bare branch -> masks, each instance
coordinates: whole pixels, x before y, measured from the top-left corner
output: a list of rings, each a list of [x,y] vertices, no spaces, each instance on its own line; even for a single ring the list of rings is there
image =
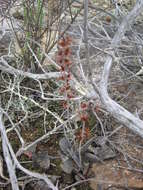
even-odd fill
[[[14,67],[10,67],[8,68],[4,66],[0,65],[0,70],[1,70],[10,74],[14,75],[18,75],[34,79],[35,80],[44,80],[48,79],[57,78],[61,77],[61,73],[59,72],[52,72],[41,74],[34,74],[29,72],[25,72],[21,70],[15,69]]]
[[[0,128],[2,140],[2,144],[4,157],[6,162],[9,174],[12,187],[13,190],[19,190],[17,178],[15,173],[15,169],[10,156],[7,144],[5,137],[5,131],[2,120],[2,114],[0,111]]]
[[[7,137],[7,136],[4,125],[2,123],[2,114],[1,112],[0,123],[0,127],[2,135],[2,137],[4,141],[8,151],[9,148],[9,150],[11,155],[14,162],[17,167],[18,168],[28,175],[32,176],[36,178],[44,180],[48,185],[48,186],[54,190],[58,190],[59,189],[55,186],[53,184],[44,173],[43,175],[35,172],[32,172],[22,166],[17,159],[15,154]],[[18,186],[17,185],[17,179],[14,173],[11,158],[10,160],[10,156],[7,155],[7,152],[3,152],[6,153],[5,156],[6,161],[7,161],[9,172],[10,177],[13,189],[14,190],[19,190]]]
[[[108,80],[110,72],[112,65],[113,58],[110,56],[108,56],[104,66],[104,69],[100,85],[100,92],[101,100],[106,107],[107,110],[119,121],[142,137],[143,137],[143,121],[136,117],[125,109],[110,98],[108,93],[107,90]],[[120,26],[113,39],[111,44],[111,48],[116,48],[117,44],[118,46],[119,44],[122,39],[122,38],[127,30],[134,21],[137,16],[142,12],[143,8],[143,1],[139,0],[136,4],[135,6],[129,14],[123,20]],[[111,55],[112,54],[115,52],[111,51]]]

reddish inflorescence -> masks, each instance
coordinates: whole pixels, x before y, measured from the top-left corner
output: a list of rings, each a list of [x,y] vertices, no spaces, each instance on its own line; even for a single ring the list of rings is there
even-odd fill
[[[80,111],[79,113],[80,119],[83,124],[84,128],[80,129],[80,130],[77,135],[77,137],[76,135],[77,139],[81,141],[81,142],[85,142],[83,141],[86,140],[90,137],[90,129],[88,124],[89,120],[89,116],[88,111],[89,106],[88,102],[81,102],[80,105]]]
[[[81,102],[80,106],[82,110],[85,109],[85,111],[88,107],[88,104],[85,102]]]
[[[72,57],[72,53],[71,49],[72,39],[68,36],[67,36],[60,40],[59,39],[58,46],[57,59],[57,63],[58,63],[60,67],[60,71],[62,75],[62,76],[58,79],[63,81],[63,84],[59,91],[66,99],[66,104],[62,102],[62,105],[64,109],[67,108],[68,100],[71,100],[69,99],[74,98],[74,94],[70,84],[71,77],[71,73]]]
[[[67,101],[63,101],[62,104],[63,108],[66,109],[68,108],[68,105]]]
[[[77,139],[82,142],[90,137],[90,130],[88,126],[83,127],[85,128],[80,129],[76,136]]]
[[[80,117],[81,121],[86,122],[88,121],[88,115],[87,111],[88,107],[88,103],[86,102],[81,102],[80,105],[80,111],[81,109],[80,113]]]
[[[82,112],[80,116],[81,121],[86,122],[88,121],[88,114],[83,112]]]
[[[70,108],[69,103],[74,96],[74,92],[70,85],[71,77],[72,56],[72,54],[71,47],[72,41],[71,37],[67,36],[60,40],[59,40],[58,44],[57,61],[57,62],[60,67],[60,71],[62,76],[58,79],[63,81],[61,88],[60,87],[59,91],[65,98],[65,100],[61,102],[64,109],[68,109]],[[78,140],[82,141],[82,142],[90,136],[90,130],[88,126],[88,122],[89,118],[87,108],[88,110],[88,106],[89,106],[87,102],[81,102],[80,107],[79,105],[80,110],[79,113],[80,119],[83,124],[84,128],[80,130],[76,136]]]

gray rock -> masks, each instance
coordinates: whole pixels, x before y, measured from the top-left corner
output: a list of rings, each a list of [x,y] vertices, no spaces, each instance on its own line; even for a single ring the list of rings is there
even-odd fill
[[[86,152],[84,154],[84,160],[91,162],[102,162],[102,161],[110,159],[115,157],[116,155],[116,154],[109,146],[105,145],[104,146],[98,147],[94,148],[96,147],[92,147],[92,150],[91,148]]]
[[[61,151],[66,155],[68,155],[71,150],[72,145],[71,144],[66,138],[62,138],[61,140],[60,138],[59,144]]]
[[[92,153],[88,152],[85,152],[83,158],[85,162],[91,162],[92,163],[97,162],[101,162],[104,160],[100,160],[100,158],[96,155]]]
[[[48,186],[44,181],[38,180],[40,181],[36,181],[36,182],[30,184],[30,188],[34,188],[34,190],[51,190]]]
[[[68,174],[71,174],[74,168],[73,163],[74,162],[70,159],[65,160],[63,163],[62,161],[61,167],[64,172]]]
[[[100,136],[95,139],[93,139],[92,143],[90,143],[88,147],[84,153],[83,152],[83,156],[85,161],[94,162],[99,162],[99,161],[101,162],[108,159],[114,158],[116,155],[116,154],[111,147],[107,145],[107,139],[105,137],[101,136]]]
[[[50,178],[53,183],[55,184],[57,181],[61,176],[58,176],[52,175]]]
[[[38,168],[39,167],[44,170],[45,170],[49,169],[50,165],[50,158],[48,154],[49,153],[45,151],[45,152],[34,153],[32,156],[33,166],[34,166]]]
[[[103,147],[96,149],[95,150],[95,154],[98,155],[99,158],[103,160],[105,160],[113,158],[117,155],[116,154],[109,146],[105,145]]]

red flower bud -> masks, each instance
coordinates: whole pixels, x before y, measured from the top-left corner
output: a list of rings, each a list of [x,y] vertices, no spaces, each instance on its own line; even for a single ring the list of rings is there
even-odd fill
[[[65,87],[67,91],[68,90],[70,89],[70,85],[66,85]]]
[[[65,39],[63,39],[59,41],[58,44],[59,46],[63,47],[67,46]]]
[[[64,55],[67,56],[71,55],[71,52],[69,47],[67,47],[64,52]]]
[[[63,66],[61,66],[61,71],[65,71],[65,67]]]
[[[60,93],[64,93],[66,91],[65,87],[61,87],[60,89]]]
[[[68,101],[63,101],[62,104],[63,108],[66,109],[67,109],[67,105],[68,107],[67,102]]]
[[[89,127],[85,127],[85,135],[87,139],[90,135],[90,131]]]
[[[83,102],[81,102],[80,107],[83,109],[87,109],[88,106],[87,103]]]
[[[69,99],[74,98],[74,95],[72,93],[68,93],[67,96]]]
[[[71,65],[73,63],[67,58],[64,59],[64,64],[67,65]]]
[[[68,73],[67,77],[70,81],[71,77],[71,75],[72,74]]]
[[[86,122],[88,119],[88,115],[84,113],[82,113],[80,117],[81,121]]]

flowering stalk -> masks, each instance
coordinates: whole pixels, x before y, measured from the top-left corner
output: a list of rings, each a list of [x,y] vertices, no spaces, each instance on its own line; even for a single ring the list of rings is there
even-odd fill
[[[66,100],[62,102],[63,107],[64,109],[68,108],[68,104],[70,99],[74,97],[74,94],[72,89],[70,85],[71,76],[72,56],[71,47],[72,39],[68,36],[66,36],[66,37],[60,40],[58,44],[58,48],[57,58],[57,62],[60,66],[60,71],[62,75],[60,79],[61,80],[63,81],[63,84],[60,89],[60,93],[64,96]]]
[[[72,59],[72,53],[71,49],[72,39],[68,36],[66,36],[66,37],[60,40],[58,44],[57,61],[60,67],[60,71],[62,75],[60,79],[62,81],[63,81],[62,85],[59,91],[65,98],[65,99],[62,103],[63,108],[67,110],[68,112],[70,109],[70,103],[72,98],[74,98],[74,92],[71,86],[70,87],[71,73]],[[87,108],[88,110],[88,103],[82,101],[79,107],[79,116],[80,120],[82,123],[82,129],[80,129],[78,135],[77,133],[76,137],[80,142],[82,142],[90,137],[90,131],[88,125],[88,120],[89,118]]]

